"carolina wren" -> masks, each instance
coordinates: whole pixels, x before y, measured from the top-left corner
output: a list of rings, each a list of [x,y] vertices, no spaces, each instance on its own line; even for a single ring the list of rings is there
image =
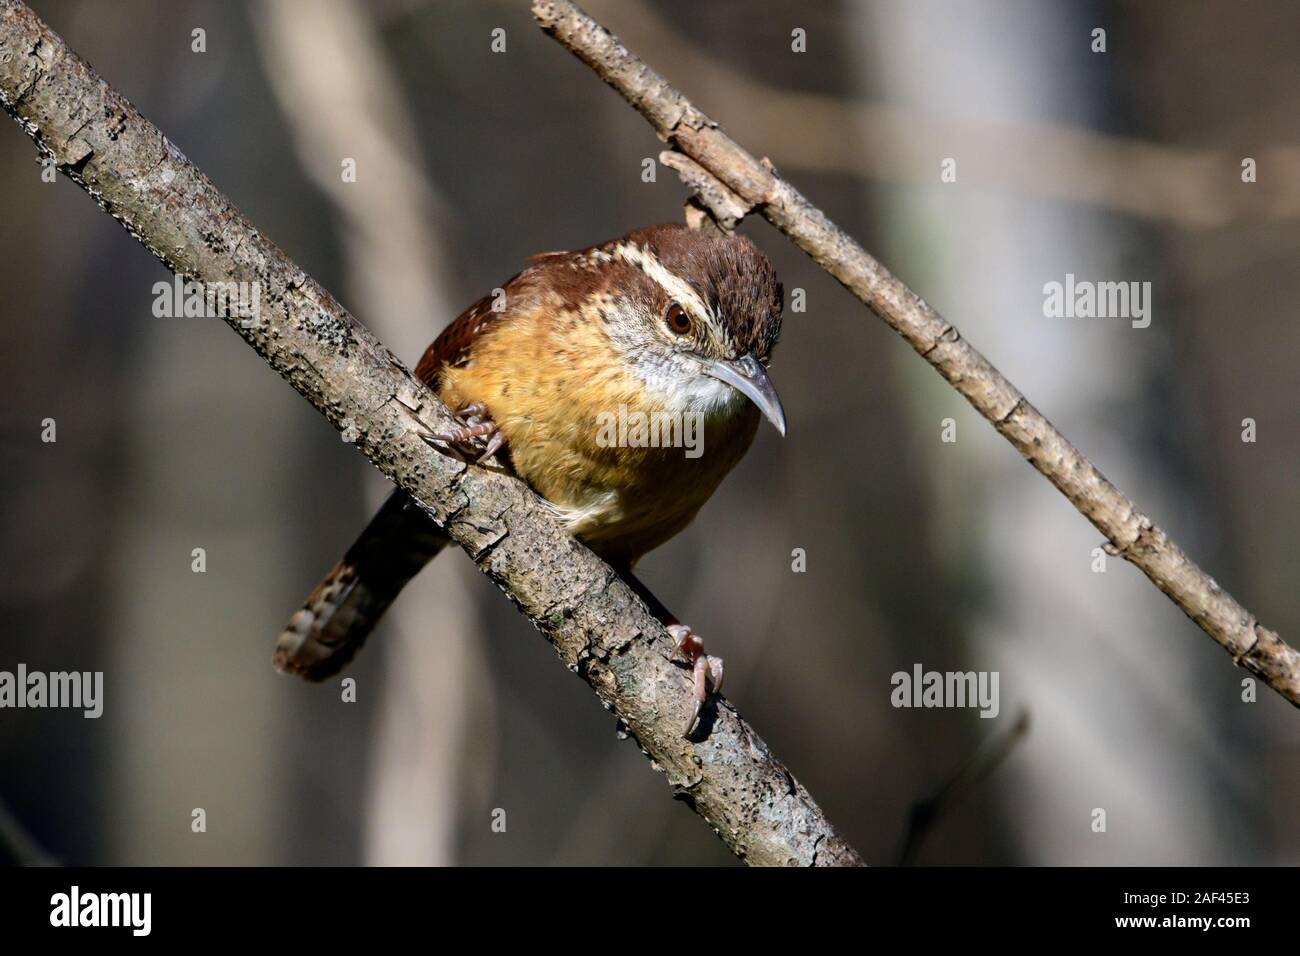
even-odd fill
[[[782,291],[769,260],[745,237],[706,234],[675,225],[657,225],[583,250],[542,254],[494,295],[480,299],[439,335],[420,360],[415,372],[458,415],[458,428],[424,437],[436,446],[481,462],[494,455],[550,504],[575,536],[612,565],[675,636],[679,654],[693,669],[694,707],[686,732],[690,734],[709,692],[721,686],[722,661],[704,653],[702,643],[631,574],[636,560],[683,529],[751,445],[762,413],[784,434],[784,412],[765,370],[781,328]],[[400,489],[392,494],[347,553],[308,598],[280,636],[273,662],[280,670],[325,680],[349,662],[403,586],[448,542],[442,530]],[[684,423],[697,424],[702,446],[688,456],[678,442],[647,441],[655,432],[601,429],[614,416],[640,416],[680,439]]]

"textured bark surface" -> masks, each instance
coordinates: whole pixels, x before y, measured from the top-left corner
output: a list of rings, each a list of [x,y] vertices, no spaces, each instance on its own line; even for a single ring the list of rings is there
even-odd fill
[[[238,317],[227,323],[397,485],[412,493],[550,641],[565,664],[585,679],[667,778],[674,795],[689,803],[745,863],[768,865],[855,865],[863,862],[835,831],[807,792],[725,700],[708,713],[694,743],[679,734],[690,707],[690,673],[668,660],[674,645],[655,619],[603,562],[573,540],[522,483],[506,475],[464,466],[420,441],[410,407],[430,426],[447,425],[447,411],[416,377],[326,292],[258,231],[186,157],[17,0],[0,0],[0,101],[58,167],[176,274],[203,282],[258,282],[261,287],[261,320],[247,329]],[[268,622],[268,646],[278,623]]]
[[[1294,705],[1300,706],[1300,654],[1219,586],[1061,434],[980,352],[923,300],[843,232],[770,166],[735,143],[676,89],[624,47],[619,40],[568,0],[533,0],[533,13],[543,29],[588,65],[651,123],[659,137],[695,162],[670,163],[720,222],[734,222],[739,208],[758,211],[895,330],[981,414],[1105,536],[1107,550],[1133,563],[1202,629],[1231,654],[1234,662],[1255,674]]]

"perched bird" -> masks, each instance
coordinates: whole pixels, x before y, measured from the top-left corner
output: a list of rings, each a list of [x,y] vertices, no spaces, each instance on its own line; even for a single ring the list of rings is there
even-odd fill
[[[458,417],[456,429],[423,436],[437,447],[481,463],[494,456],[549,503],[574,535],[613,566],[675,637],[678,653],[693,669],[694,708],[685,732],[690,733],[709,692],[721,687],[722,663],[631,574],[637,559],[684,529],[752,443],[762,413],[784,435],[784,411],[765,370],[781,328],[782,290],[770,261],[746,237],[705,233],[674,225],[656,225],[583,250],[542,254],[494,294],[478,301],[440,334],[417,364],[416,373]],[[280,635],[273,662],[279,669],[315,680],[331,677],[350,661],[404,585],[449,541],[441,529],[400,489],[392,494],[342,559],[319,584]]]

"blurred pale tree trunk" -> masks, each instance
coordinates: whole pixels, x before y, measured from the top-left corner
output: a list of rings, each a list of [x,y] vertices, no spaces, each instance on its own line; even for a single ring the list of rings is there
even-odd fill
[[[419,577],[353,668],[361,700],[273,675],[267,659],[275,631],[387,491],[359,457],[217,322],[151,317],[152,283],[169,275],[66,182],[41,185],[28,141],[4,139],[6,299],[12,346],[0,359],[8,385],[4,603],[8,659],[51,668],[104,667],[109,701],[100,722],[27,714],[2,723],[6,798],[49,848],[72,862],[729,862],[724,850],[664,789],[508,605],[454,554]],[[759,16],[750,0],[587,0],[592,12],[937,305],[1113,478],[1283,635],[1300,630],[1291,584],[1300,572],[1294,300],[1296,229],[1284,191],[1297,130],[1294,5],[1131,3],[1067,11],[1034,3],[858,2],[765,5]],[[744,225],[810,307],[789,315],[773,371],[791,418],[789,438],[764,434],[690,530],[646,559],[646,580],[727,657],[729,693],[872,862],[889,862],[909,804],[950,774],[980,738],[1028,704],[1036,725],[1005,768],[931,835],[921,862],[1273,862],[1265,848],[1295,857],[1297,722],[1282,702],[1236,703],[1242,674],[1122,561],[1091,573],[1096,534],[931,372],[823,272],[761,222]],[[542,35],[516,0],[285,0],[272,3],[41,0],[40,13],[402,357],[412,361],[441,325],[538,251],[590,243],[639,224],[678,218],[683,191],[670,173],[644,184],[640,164],[660,149],[639,116]],[[1002,671],[1002,720],[891,709],[889,673],[912,663]],[[1235,150],[1261,158],[1257,206],[1184,183],[1149,224],[1045,197],[1090,196],[1141,216],[1153,159],[1200,172]],[[1157,293],[1154,326],[1042,317],[1042,283],[1064,277],[1152,280]],[[1136,155],[1147,174],[1099,191],[1095,148],[1115,171]],[[1112,55],[1087,53],[1090,9],[1111,27]],[[1082,142],[1073,177],[1034,159]],[[30,430],[47,414],[59,417],[59,444],[32,448]],[[1010,157],[989,190],[969,157]],[[494,806],[510,810],[508,838],[485,825]],[[1243,416],[1259,418],[1259,444],[1239,442]],[[208,837],[190,834],[189,810],[208,810]],[[1088,812],[1106,807],[1110,833],[1093,836]],[[957,158],[958,183],[939,184],[939,161]],[[508,30],[509,53],[486,52],[494,28]],[[958,444],[939,443],[939,421],[957,419]],[[808,548],[808,574],[790,573],[794,546]],[[189,30],[207,28],[208,52],[190,53]],[[794,26],[808,30],[809,53],[789,51]],[[207,549],[207,574],[190,572],[191,548]],[[343,158],[357,159],[357,182],[342,183]]]
[[[439,330],[459,312],[442,282],[447,260],[439,232],[449,224],[411,132],[415,124],[366,7],[351,0],[259,3],[256,37],[303,167],[335,206],[346,262],[346,288],[356,312],[396,353],[413,363]],[[479,698],[484,713],[491,712],[478,623],[457,555],[446,555],[417,578],[394,605],[368,653],[385,654],[383,683],[363,691],[376,695],[379,718],[371,755],[364,826],[367,862],[379,865],[446,865],[454,862],[462,781],[462,754],[471,698]],[[368,502],[376,508],[392,487],[376,476],[368,484]],[[490,743],[493,728],[479,720],[475,739]],[[342,162],[356,160],[356,181],[344,181]],[[474,752],[480,768],[490,766],[491,747]],[[367,517],[358,513],[358,532]]]
[[[282,862],[285,851],[277,810],[296,804],[293,766],[285,763],[276,730],[292,730],[266,656],[278,621],[286,611],[284,570],[295,562],[282,526],[293,515],[293,463],[308,460],[301,417],[280,414],[285,390],[217,319],[153,317],[153,283],[171,275],[116,236],[124,266],[113,279],[124,303],[111,322],[142,330],[138,350],[129,358],[132,389],[123,405],[126,467],[118,505],[117,531],[104,560],[111,573],[113,600],[103,618],[113,654],[105,675],[113,732],[104,817],[108,860],[129,864],[241,864]],[[109,5],[84,4],[48,14],[74,49],[112,51],[95,64],[118,83],[137,78],[139,47],[159,51],[145,89],[127,88],[190,154],[219,166],[218,155],[239,148],[198,117],[251,86],[246,50],[229,39],[238,30],[237,9],[174,8],[156,17],[131,16],[129,24]],[[198,22],[213,37],[207,54],[189,60],[189,25]],[[205,811],[207,832],[194,833],[191,826],[194,809]],[[321,803],[306,802],[297,811],[304,819],[322,811]],[[172,82],[182,63],[194,72],[192,83]],[[193,570],[196,549],[202,548],[206,571]],[[129,35],[131,42],[104,43],[102,37]],[[79,213],[98,217],[100,211],[86,204]]]
[[[1240,769],[1214,733],[1228,703],[1203,690],[1223,663],[1185,652],[1184,621],[1141,576],[1114,557],[1103,574],[1090,570],[1099,536],[944,384],[907,354],[903,374],[917,397],[914,426],[924,435],[944,554],[954,570],[975,568],[976,589],[988,596],[970,617],[965,657],[970,667],[1001,672],[1002,720],[1012,720],[1018,704],[1031,710],[1034,728],[1021,753],[999,779],[1005,822],[1025,862],[1043,864],[1168,864],[1232,860],[1239,832],[1216,817],[1215,793]],[[1185,422],[1146,415],[1153,383],[1169,375],[1166,338],[1177,333],[1164,275],[1149,248],[1154,235],[1094,210],[979,190],[980,169],[962,165],[963,143],[957,136],[932,161],[932,186],[887,189],[893,249],[881,252],[1119,484],[1176,533],[1187,531],[1186,485],[1149,449]],[[1103,102],[1096,90],[1121,87],[1102,59],[1088,60],[1090,21],[1076,11],[1021,2],[909,4],[894,2],[858,8],[863,70],[895,104],[938,118],[1035,121],[1064,115],[1079,123],[1106,123],[1105,110],[1120,106],[1116,95]],[[1149,329],[1133,329],[1126,320],[1045,318],[1042,285],[1069,272],[1081,279],[1151,280],[1156,318]],[[956,419],[958,443],[940,443],[940,421]],[[940,184],[941,161],[956,159],[957,182]],[[1091,832],[1093,808],[1107,811],[1107,834]],[[1056,41],[1071,36],[1078,53],[1064,63]]]

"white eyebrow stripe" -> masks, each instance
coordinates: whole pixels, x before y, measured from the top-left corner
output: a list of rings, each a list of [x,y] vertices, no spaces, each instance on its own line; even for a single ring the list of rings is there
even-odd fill
[[[638,268],[663,288],[670,298],[678,302],[694,313],[696,319],[717,328],[721,325],[714,313],[692,287],[665,267],[654,255],[642,247],[628,243],[621,243],[613,249],[616,256]]]

